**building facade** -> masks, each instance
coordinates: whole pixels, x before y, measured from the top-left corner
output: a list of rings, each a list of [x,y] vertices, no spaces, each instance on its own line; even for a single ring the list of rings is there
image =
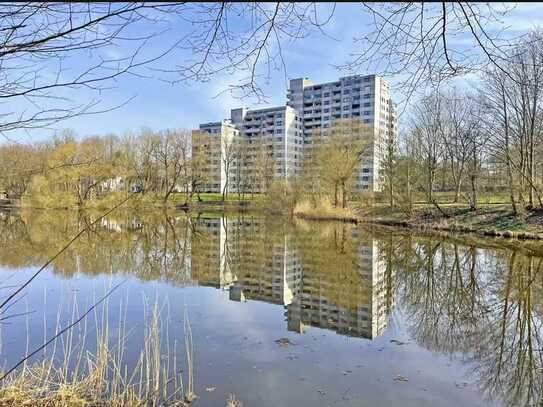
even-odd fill
[[[380,191],[382,187],[380,169],[387,147],[387,143],[397,139],[397,108],[392,100],[388,83],[382,77],[374,75],[362,76],[361,75],[342,77],[337,81],[318,84],[312,84],[308,78],[300,78],[291,80],[287,95],[287,105],[291,106],[303,120],[304,136],[304,150],[310,150],[316,133],[325,134],[335,120],[346,119],[356,119],[370,127],[373,139],[369,145],[367,156],[362,162],[356,178],[356,186],[358,190]]]
[[[192,132],[192,157],[200,159],[201,171],[206,176],[202,176],[203,184],[199,187],[201,191],[221,193],[227,187],[229,168],[230,164],[233,144],[238,136],[239,131],[228,119],[223,121],[200,124],[199,129]]]
[[[225,141],[212,146],[208,168],[213,175],[202,190],[206,192],[219,192],[226,186],[230,192],[259,192],[270,179],[282,179],[286,181],[300,174],[304,154],[309,154],[315,141],[315,133],[325,135],[334,121],[342,119],[359,120],[370,128],[366,136],[370,138],[365,156],[355,176],[355,190],[381,191],[382,185],[380,169],[389,143],[397,140],[397,108],[392,100],[388,83],[382,77],[374,75],[362,76],[345,76],[334,82],[313,84],[306,78],[292,79],[287,94],[287,102],[285,106],[257,109],[238,108],[232,110],[230,119],[215,123],[200,124],[199,131],[209,134],[212,139]],[[237,158],[229,156],[227,147],[232,142],[239,151],[243,150],[243,154],[237,154]]]
[[[232,191],[241,192],[259,192],[274,179],[283,179],[287,180],[299,174],[302,161],[303,147],[303,128],[301,118],[297,115],[295,110],[288,106],[281,106],[269,108],[250,110],[243,108],[231,110],[231,121],[239,131],[240,143],[244,149],[244,153],[235,161],[230,174],[232,181]]]

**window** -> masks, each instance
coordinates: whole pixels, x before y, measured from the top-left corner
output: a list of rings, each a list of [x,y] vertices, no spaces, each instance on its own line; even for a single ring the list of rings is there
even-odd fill
[[[365,107],[371,107],[371,103],[367,102],[362,105]]]
[[[325,97],[329,97],[330,95],[330,93],[329,92],[325,92],[323,96]]]

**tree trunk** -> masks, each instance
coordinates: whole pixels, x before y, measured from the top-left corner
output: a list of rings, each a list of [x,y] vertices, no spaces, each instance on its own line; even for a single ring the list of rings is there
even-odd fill
[[[433,193],[434,175],[434,171],[433,169],[429,169],[428,178],[428,203],[432,203],[433,201]]]
[[[413,203],[411,191],[410,174],[410,161],[408,161],[407,166],[407,191],[408,207],[409,213],[411,216],[412,212],[412,209]]]
[[[227,193],[228,183],[229,182],[226,182],[224,188],[223,186],[222,195],[222,201],[225,201]]]
[[[505,143],[506,165],[507,169],[508,181],[510,193],[510,198],[513,212],[514,216],[518,214],[518,210],[516,204],[514,194],[514,190],[512,173],[509,142],[509,124],[507,112],[507,107],[504,88],[502,86],[502,107],[504,115],[504,123]]]
[[[346,208],[347,204],[347,198],[346,194],[345,181],[342,181],[341,188],[342,186],[342,208]]]
[[[458,203],[460,198],[461,182],[459,179],[458,182],[455,183],[455,190],[454,203]]]
[[[470,209],[474,212],[477,208],[477,190],[476,177],[473,173],[470,177],[471,183],[472,195],[470,205]]]
[[[389,173],[389,201],[390,207],[394,207],[395,203],[394,200],[394,196],[393,181],[391,176]]]

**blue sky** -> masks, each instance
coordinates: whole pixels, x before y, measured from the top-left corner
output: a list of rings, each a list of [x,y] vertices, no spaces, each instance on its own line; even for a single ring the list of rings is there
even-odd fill
[[[77,117],[57,124],[54,128],[35,131],[28,134],[18,132],[10,134],[11,138],[23,142],[49,137],[56,129],[71,128],[81,136],[95,134],[122,133],[128,130],[136,130],[144,126],[155,129],[176,128],[193,128],[202,122],[219,120],[228,117],[230,109],[242,106],[259,107],[252,98],[239,99],[227,92],[228,86],[237,82],[244,74],[218,75],[204,83],[199,82],[171,84],[164,81],[165,75],[151,70],[145,72],[155,77],[145,79],[125,76],[116,82],[114,88],[100,93],[79,89],[69,93],[73,101],[82,102],[99,98],[103,107],[116,106],[131,98],[129,103],[117,109],[103,114]],[[339,71],[333,66],[345,62],[354,50],[353,38],[368,31],[371,24],[368,15],[364,13],[359,3],[338,4],[333,18],[326,27],[326,36],[316,32],[307,38],[283,43],[283,55],[287,72],[281,70],[273,71],[269,79],[259,81],[267,97],[267,105],[279,105],[285,102],[287,84],[286,80],[307,75],[313,82],[331,81],[348,73]],[[536,26],[543,17],[543,5],[524,4],[517,7],[506,21],[514,32],[522,32]],[[150,55],[162,46],[174,42],[185,30],[177,19],[170,23],[170,31],[162,35],[159,41],[149,48]],[[167,69],[191,57],[189,52],[174,51],[153,66]],[[81,69],[86,63],[88,56],[80,55],[71,62],[74,70]],[[127,50],[112,48],[106,51],[112,55],[121,55]],[[389,78],[393,85],[397,78]],[[356,72],[369,74],[375,72]],[[15,105],[14,110],[21,107]]]

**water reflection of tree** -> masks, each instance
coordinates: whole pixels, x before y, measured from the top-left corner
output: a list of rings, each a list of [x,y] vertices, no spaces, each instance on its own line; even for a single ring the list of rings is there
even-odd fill
[[[543,385],[541,336],[542,332],[541,305],[542,284],[541,259],[519,251],[490,248],[482,249],[475,246],[435,239],[414,239],[410,237],[402,237],[403,243],[393,257],[399,278],[399,296],[406,313],[411,333],[418,343],[431,350],[463,356],[482,389],[491,397],[499,397],[511,406],[537,404],[541,399]]]
[[[331,223],[326,225],[306,223],[298,229],[296,237],[300,255],[304,269],[304,279],[311,277],[317,291],[331,303],[350,310],[356,310],[359,305],[371,303],[372,286],[362,279],[359,272],[361,268],[357,242],[353,235],[353,227],[347,224],[337,223]],[[318,293],[314,291],[312,296],[319,297]]]
[[[178,283],[185,282],[190,276],[189,259],[192,224],[190,218],[166,213],[126,213],[109,218],[92,228],[78,239],[51,267],[52,271],[63,276],[71,276],[77,272],[92,275],[116,273],[128,273],[142,279],[162,279]],[[86,212],[56,211],[34,211],[20,215],[11,215],[0,223],[0,264],[15,268],[39,265],[58,251],[66,241],[66,236],[73,236],[86,224],[91,222],[94,215]]]
[[[387,258],[391,241],[377,239],[372,235],[352,225],[341,223],[318,224],[301,222],[296,234],[297,245],[304,269],[303,286],[303,295],[308,296],[305,307],[319,313],[319,301],[326,305],[324,309],[336,309],[345,318],[351,318],[349,329],[356,329],[358,333],[372,338],[381,334],[387,325],[389,316],[393,306],[394,272]]]
[[[509,405],[533,405],[540,404],[543,390],[543,361],[541,303],[543,273],[541,269],[542,259],[512,251],[493,258],[494,270],[502,272],[493,276],[488,305],[490,320],[483,344],[476,352],[474,357],[478,362],[473,370],[482,378],[488,378],[480,383],[489,394],[501,394]]]

